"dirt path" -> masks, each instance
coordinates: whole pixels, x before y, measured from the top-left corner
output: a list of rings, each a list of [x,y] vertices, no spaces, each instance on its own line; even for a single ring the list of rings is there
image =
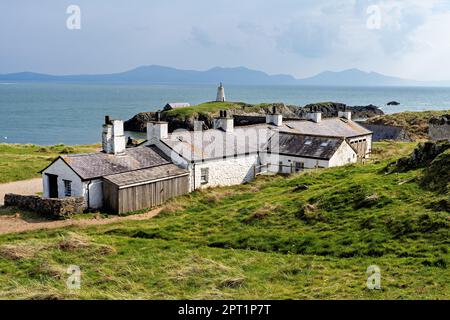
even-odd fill
[[[29,221],[24,220],[19,216],[0,216],[0,234],[11,233],[16,233],[35,230],[48,229],[54,229],[72,226],[85,227],[96,225],[105,225],[123,221],[138,221],[150,219],[159,214],[162,208],[159,208],[143,214],[135,215],[124,217],[118,217],[99,219],[66,220],[58,221],[41,221],[43,220]]]
[[[0,184],[0,206],[2,206],[4,202],[4,195],[8,193],[14,193],[24,195],[33,195],[43,190],[42,184],[42,180],[40,177],[35,179],[18,181],[4,184]]]

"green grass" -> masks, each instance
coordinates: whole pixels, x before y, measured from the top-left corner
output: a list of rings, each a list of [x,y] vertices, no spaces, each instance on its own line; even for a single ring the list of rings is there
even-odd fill
[[[246,113],[252,112],[256,112],[262,108],[270,108],[270,104],[262,104],[252,105],[241,102],[208,102],[197,105],[176,109],[171,110],[166,112],[167,116],[172,117],[176,117],[182,120],[195,116],[201,115],[209,117],[213,116],[217,116],[221,110],[245,110]]]
[[[59,155],[71,153],[77,153],[92,152],[98,149],[99,146],[95,145],[65,146],[66,145],[45,146],[17,144],[0,144],[0,183],[3,183],[34,178],[40,176],[39,171],[44,168]]]
[[[251,183],[238,186],[198,191],[171,201],[158,217],[145,221],[130,221],[101,226],[34,232],[0,236],[0,297],[6,298],[151,299],[450,299],[449,213],[432,204],[448,200],[449,195],[424,190],[417,181],[423,174],[423,169],[387,175],[380,172],[390,160],[382,157],[382,151],[395,148],[389,142],[374,145],[381,150],[378,159],[369,164],[317,170],[288,177],[262,177]],[[66,269],[72,263],[82,268],[82,289],[77,292],[65,289]],[[371,291],[366,288],[366,268],[374,264],[380,266],[382,290]],[[400,144],[399,150],[407,151],[415,145]],[[294,191],[297,185],[308,185],[308,190]]]

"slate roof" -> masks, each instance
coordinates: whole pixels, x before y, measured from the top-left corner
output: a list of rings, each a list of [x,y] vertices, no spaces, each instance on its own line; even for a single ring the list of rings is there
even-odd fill
[[[258,127],[252,126],[247,128],[243,127],[235,127],[233,133],[226,133],[222,130],[212,129],[199,132],[187,131],[177,132],[169,135],[167,139],[161,141],[188,161],[197,161],[215,159],[220,159],[224,157],[231,157],[238,155],[256,153],[264,148],[274,131],[269,129],[267,125],[262,125]]]
[[[329,160],[335,153],[344,141],[345,139],[341,137],[327,137],[308,135],[296,134],[280,132],[278,135],[274,135],[268,145],[268,150],[275,153],[285,155],[289,155],[301,157]]]
[[[337,137],[342,137],[349,138],[359,136],[372,134],[372,132],[353,121],[349,121],[345,119],[341,118],[324,118],[321,122],[317,123],[308,120],[288,121],[283,122],[282,131],[298,133],[309,135],[313,135]]]
[[[137,185],[145,183],[149,183],[156,180],[168,178],[176,176],[184,175],[188,175],[189,171],[180,168],[173,164],[167,164],[159,166],[145,169],[105,176],[104,179],[110,182],[119,187],[125,187],[133,185]]]
[[[88,180],[114,174],[137,170],[169,164],[171,162],[159,149],[154,146],[139,146],[141,147],[128,148],[123,155],[114,155],[101,152],[81,154],[60,156],[61,159],[84,180]]]

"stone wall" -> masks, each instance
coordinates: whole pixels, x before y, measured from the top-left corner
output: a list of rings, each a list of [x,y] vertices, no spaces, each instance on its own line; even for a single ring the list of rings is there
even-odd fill
[[[412,141],[412,140],[404,129],[400,127],[387,125],[375,124],[369,124],[365,122],[361,121],[357,121],[357,123],[369,130],[373,132],[373,141],[389,140],[404,141]]]
[[[83,213],[86,208],[86,205],[84,197],[69,197],[60,199],[42,198],[38,196],[29,196],[13,194],[6,194],[4,200],[4,206],[17,207],[26,210],[40,213],[53,218],[68,218],[74,214]]]

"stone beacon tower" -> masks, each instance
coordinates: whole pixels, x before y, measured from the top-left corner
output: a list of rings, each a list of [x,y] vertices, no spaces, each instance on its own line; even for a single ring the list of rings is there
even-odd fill
[[[217,92],[216,102],[224,102],[226,101],[224,88],[222,83],[220,83],[220,87],[219,85]]]

